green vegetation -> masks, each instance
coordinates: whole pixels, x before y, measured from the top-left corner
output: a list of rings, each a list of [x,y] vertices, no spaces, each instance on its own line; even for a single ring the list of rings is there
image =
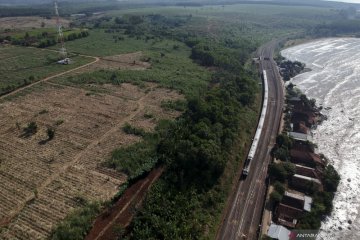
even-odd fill
[[[297,228],[302,229],[319,229],[321,225],[321,221],[325,218],[325,216],[330,214],[332,210],[333,204],[332,206],[332,201],[334,197],[334,193],[330,192],[322,191],[324,192],[317,192],[312,196],[313,198],[313,202],[311,212],[309,212],[305,213],[303,217],[299,220],[300,224]]]
[[[108,71],[102,70],[90,73],[86,73],[75,76],[57,78],[53,80],[59,83],[70,85],[84,86],[84,84],[102,84],[109,83],[117,85],[126,82],[136,84],[141,86],[142,82],[153,82],[157,83],[162,87],[177,90],[189,97],[200,94],[198,93],[204,90],[212,75],[205,69],[193,63],[189,57],[191,53],[189,48],[186,45],[176,41],[163,40],[154,45],[154,49],[145,51],[146,57],[151,59],[149,61],[152,65],[151,69],[143,71],[123,70],[125,71]],[[175,42],[179,45],[179,49],[175,50],[172,47]],[[160,50],[167,53],[162,58],[159,53]],[[116,51],[114,48],[113,53]]]
[[[125,124],[122,129],[123,129],[124,132],[128,134],[132,134],[137,136],[141,136],[144,137],[146,133],[144,129],[138,128],[132,126],[128,123],[125,123]]]
[[[142,141],[138,143],[122,148],[113,151],[112,155],[110,159],[106,161],[105,166],[115,169],[128,175],[129,180],[138,178],[149,172],[155,165],[158,161],[158,157],[156,153],[156,149],[158,141],[157,137],[149,135]]]
[[[323,170],[321,181],[324,187],[324,190],[319,190],[318,186],[312,182],[307,184],[302,190],[302,192],[313,197],[313,202],[311,212],[306,212],[299,220],[299,224],[295,227],[298,229],[319,229],[321,225],[321,221],[325,218],[325,216],[330,214],[332,209],[332,201],[340,180],[340,177],[332,165],[328,164]],[[287,107],[285,110],[285,130],[290,132],[290,125],[292,117],[291,113],[294,107],[291,101],[294,97],[305,110],[315,113],[319,110],[314,99],[309,99],[298,89],[291,83],[286,86],[287,93],[286,97]],[[277,137],[275,146],[272,152],[274,157],[283,161],[289,161],[291,157],[289,153],[292,147],[294,140],[288,137],[285,132]],[[278,164],[272,163],[269,168],[270,177],[279,181],[284,182],[295,173],[293,166],[288,165],[288,162]],[[301,71],[303,65],[298,62],[283,61],[285,60],[281,58],[278,62],[283,69],[282,74],[285,81],[297,74]],[[283,188],[276,182],[274,186],[275,190],[271,195],[271,199],[274,203],[281,201],[281,193]],[[315,145],[311,142],[301,143],[304,148],[314,152]]]
[[[285,181],[290,179],[295,173],[295,165],[289,162],[283,162],[279,163],[271,163],[269,166],[269,174],[272,179],[282,182],[286,182]]]
[[[48,139],[49,141],[53,139],[55,135],[55,129],[51,128],[47,128],[47,133]]]
[[[5,41],[10,42],[11,44],[23,46],[30,46],[34,47],[43,48],[56,45],[58,42],[57,36],[57,32],[55,28],[46,29],[40,28],[42,29],[20,30],[15,30],[11,31],[7,30],[0,32],[0,44]],[[78,39],[87,37],[90,33],[86,30],[76,29],[70,29],[68,30],[64,30],[64,41],[72,41]]]
[[[38,129],[38,127],[36,123],[37,122],[31,122],[23,129],[23,133],[22,136],[25,137],[29,137],[37,133]]]
[[[186,110],[187,104],[187,102],[183,100],[174,100],[176,101],[170,100],[165,101],[161,102],[161,107],[167,110],[172,110],[181,111],[181,112]]]
[[[288,81],[295,76],[303,71],[306,65],[298,61],[295,61],[293,62],[289,60],[285,60],[285,58],[281,56],[280,55],[278,59],[276,59],[277,63],[280,68],[280,73],[283,78],[284,81]]]
[[[131,180],[143,176],[158,164],[166,165],[166,170],[147,195],[142,208],[125,234],[131,239],[213,239],[234,176],[241,163],[246,146],[256,125],[258,84],[259,79],[254,68],[248,64],[253,53],[261,44],[274,38],[302,37],[322,21],[329,25],[342,17],[325,7],[268,5],[262,4],[238,4],[228,6],[174,7],[131,9],[114,10],[102,17],[78,19],[72,24],[76,27],[90,29],[88,37],[68,42],[67,46],[71,51],[88,55],[105,56],[138,51],[142,51],[144,55],[143,60],[151,63],[151,68],[143,71],[99,71],[61,78],[54,80],[63,84],[82,86],[86,84],[118,84],[129,82],[142,86],[144,82],[157,82],[160,86],[177,90],[186,96],[186,102],[164,102],[163,107],[185,110],[183,114],[174,122],[158,126],[154,134],[146,134],[130,125],[124,127],[124,131],[144,137],[142,141],[133,145],[115,150],[105,165],[127,174]],[[96,211],[91,206],[88,211],[82,210],[74,213],[67,222],[61,224],[53,235],[55,239],[77,239],[84,236]],[[284,182],[294,174],[294,166],[289,163],[282,163],[277,166],[270,166],[270,173],[274,179]],[[287,160],[292,141],[285,136],[277,138],[278,149],[275,153],[281,160]],[[273,199],[280,202],[283,191],[283,185],[276,183]],[[89,15],[95,3],[84,10]],[[328,198],[319,196],[319,202],[325,202]],[[329,180],[328,188],[332,188],[335,181]],[[41,77],[34,76],[32,82]],[[334,176],[329,169],[329,176]],[[28,73],[26,79],[33,75]],[[69,12],[64,4],[64,10]]]
[[[79,56],[72,56],[73,63],[69,65],[60,65],[56,63],[59,57],[58,53],[50,51],[43,51],[39,49],[10,46],[4,46],[0,45],[0,95],[8,93],[20,87],[27,85],[51,75],[78,67],[92,61],[92,58],[88,58]]]
[[[281,133],[283,134],[278,135],[276,139],[276,144],[272,150],[272,155],[277,159],[284,161],[289,161],[290,159],[290,150],[292,146],[292,142],[293,140],[285,133]]]
[[[330,192],[336,192],[340,180],[340,176],[339,175],[332,165],[328,165],[327,167],[326,165],[323,175],[323,180],[325,191]]]
[[[74,211],[63,220],[53,231],[51,235],[50,239],[55,240],[83,240],[87,233],[91,228],[93,222],[96,217],[100,212],[102,206],[98,203],[91,203],[84,200],[80,198],[79,203],[80,207]]]

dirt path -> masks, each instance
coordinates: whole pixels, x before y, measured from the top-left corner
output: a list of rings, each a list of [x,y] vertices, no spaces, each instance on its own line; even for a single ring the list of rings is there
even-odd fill
[[[3,99],[9,96],[15,95],[15,94],[20,92],[25,89],[29,88],[33,86],[50,80],[63,75],[73,72],[91,65],[99,61],[100,59],[99,57],[89,56],[83,55],[79,55],[85,57],[94,58],[94,61],[91,62],[81,66],[71,69],[67,71],[56,74],[45,78],[30,84],[19,88],[9,93],[0,96],[0,99]],[[54,51],[52,50],[47,50],[50,51]]]
[[[116,204],[109,209],[105,210],[100,216],[98,216],[90,232],[84,240],[101,240],[116,239],[117,235],[116,226],[127,227],[130,223],[135,213],[135,209],[141,204],[147,192],[152,185],[161,175],[164,170],[162,166],[150,172],[146,178],[140,180],[126,190],[123,195],[116,203]]]

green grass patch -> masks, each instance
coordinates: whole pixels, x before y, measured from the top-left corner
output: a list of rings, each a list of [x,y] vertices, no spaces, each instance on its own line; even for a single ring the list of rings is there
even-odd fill
[[[124,148],[114,150],[110,159],[106,161],[105,166],[115,169],[128,175],[129,179],[132,179],[142,175],[143,174],[150,171],[155,165],[158,161],[158,157],[156,153],[156,149],[157,141],[150,136],[140,142]]]
[[[68,85],[82,85],[84,88],[86,84],[103,84],[107,83],[116,84],[120,84],[125,82],[129,82],[141,86],[142,82],[153,82],[157,83],[162,87],[177,90],[189,97],[190,96],[195,96],[206,89],[207,84],[211,78],[211,73],[206,69],[196,64],[189,58],[191,54],[191,49],[184,44],[178,41],[162,40],[151,46],[152,47],[144,52],[144,58],[148,59],[152,65],[150,69],[139,71],[130,70],[114,71],[110,71],[100,70],[95,72],[87,73],[75,76],[62,77],[52,80],[55,82]],[[180,48],[174,49],[173,47],[175,43]]]
[[[61,65],[56,63],[58,59],[58,53],[50,51],[30,48],[11,46],[0,46],[0,95],[10,92],[22,86],[24,86],[42,79],[49,76],[69,70],[93,61],[93,59],[79,56],[72,57],[73,63],[69,65]]]
[[[143,138],[146,134],[145,130],[141,128],[137,128],[132,126],[128,123],[125,123],[125,124],[122,128],[124,132],[128,134],[132,134],[138,136],[142,136]]]

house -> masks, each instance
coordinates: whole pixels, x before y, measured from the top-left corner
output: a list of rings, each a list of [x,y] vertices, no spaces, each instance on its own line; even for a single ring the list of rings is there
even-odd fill
[[[302,217],[303,211],[304,210],[296,208],[280,203],[277,208],[276,210],[276,214],[275,214],[278,223],[287,227],[294,228],[298,222],[298,219]]]
[[[314,113],[307,111],[301,111],[293,110],[292,113],[291,122],[296,123],[300,122],[304,122],[306,126],[310,128],[312,126],[316,124],[316,116]]]
[[[314,152],[314,146],[312,145],[308,142],[298,141],[294,141],[292,147],[292,149],[302,151]]]
[[[276,209],[275,214],[278,223],[291,228],[295,228],[296,224],[298,223],[298,219],[302,217],[305,211],[310,212],[311,210],[312,198],[298,192],[292,192],[286,191],[281,201]]]
[[[267,235],[273,239],[284,240],[289,240],[290,234],[291,232],[286,228],[280,225],[279,225],[272,223],[269,228],[267,234]]]
[[[315,188],[320,191],[323,188],[322,185],[321,181],[319,179],[305,176],[297,174],[296,174],[292,176],[291,185],[298,190],[303,190],[305,191],[311,188]]]
[[[307,127],[304,121],[302,121],[292,124],[293,126],[292,131],[295,132],[299,133],[308,134],[310,133],[310,131],[309,127]]]
[[[317,169],[315,169],[310,167],[302,166],[304,165],[295,164],[295,174],[305,176],[311,178],[321,179],[319,178],[320,174]]]
[[[296,140],[305,142],[313,140],[312,139],[312,137],[308,134],[301,133],[295,132],[289,132],[288,135],[289,136]]]
[[[295,149],[291,149],[290,152],[290,160],[292,163],[305,165],[310,167],[321,166],[325,166],[326,163],[325,160],[321,159],[319,155],[314,153],[310,151],[302,151]]]

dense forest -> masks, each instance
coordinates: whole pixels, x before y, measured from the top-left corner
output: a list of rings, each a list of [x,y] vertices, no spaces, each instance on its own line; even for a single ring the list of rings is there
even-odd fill
[[[207,67],[218,67],[217,71],[213,74],[208,90],[197,96],[193,96],[188,99],[187,109],[182,116],[173,123],[168,125],[166,129],[162,129],[158,145],[153,151],[159,162],[167,166],[167,170],[151,190],[146,199],[144,205],[135,218],[127,235],[130,239],[167,239],[171,238],[192,239],[197,239],[201,237],[209,224],[214,224],[214,215],[220,211],[226,195],[219,187],[219,178],[223,173],[240,133],[244,131],[241,127],[249,107],[253,104],[258,90],[257,81],[254,76],[242,67],[251,52],[255,50],[254,46],[245,39],[240,39],[236,42],[228,43],[222,42],[214,43],[201,36],[180,32],[174,37],[188,45],[191,49],[191,58],[198,63]],[[168,36],[171,29],[185,25],[184,20],[178,20],[157,15],[145,16],[144,22],[136,21],[139,25],[132,28],[129,34],[135,34],[139,32],[137,28],[145,22],[152,23],[146,27],[153,33],[155,32],[161,36]],[[150,27],[156,28],[153,32]]]

